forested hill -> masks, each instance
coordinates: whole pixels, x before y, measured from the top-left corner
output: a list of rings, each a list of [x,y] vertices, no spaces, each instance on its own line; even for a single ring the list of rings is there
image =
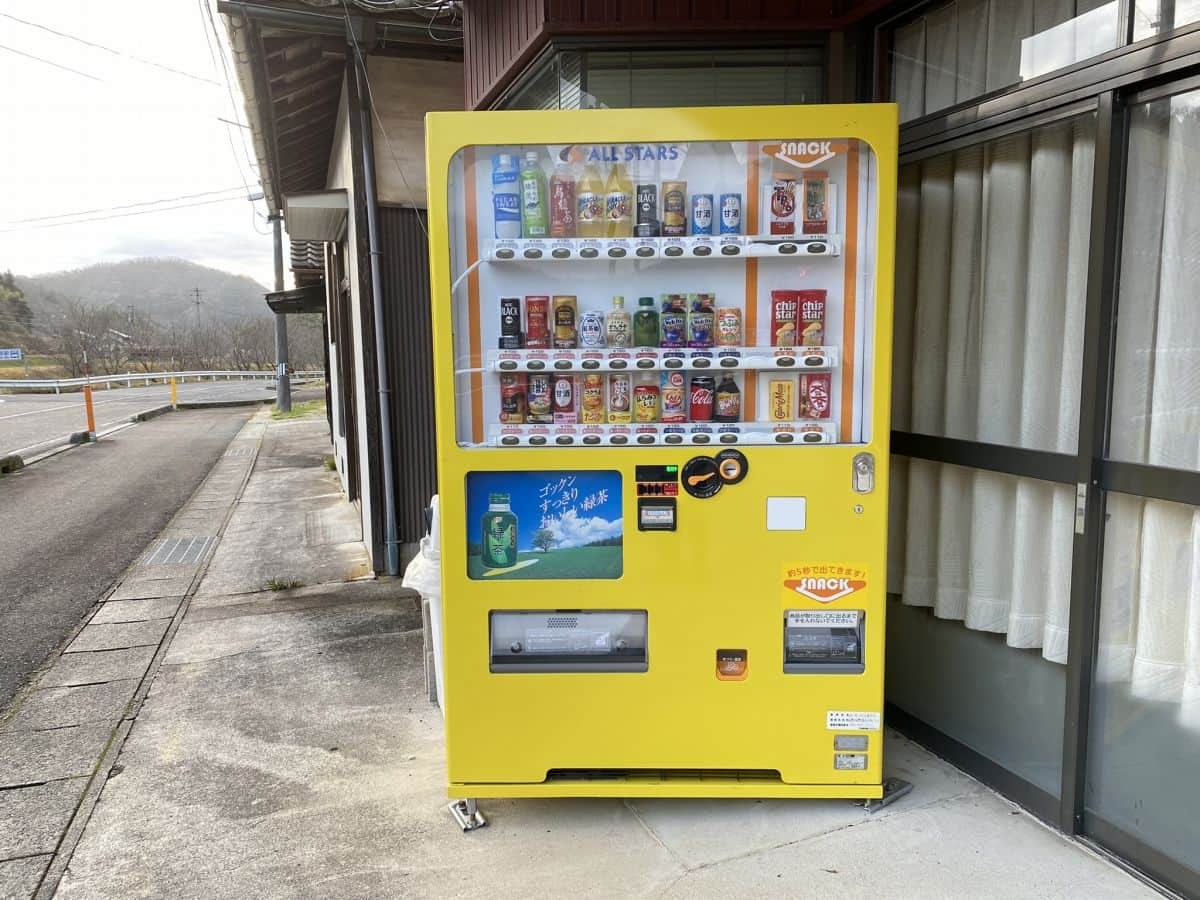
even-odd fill
[[[34,276],[16,276],[15,283],[22,290],[35,318],[35,329],[46,332],[71,300],[94,306],[115,305],[148,315],[161,326],[196,324],[198,311],[201,322],[220,323],[249,316],[254,317],[270,315],[262,296],[267,289],[250,278],[175,258],[145,258],[113,263],[102,263],[80,269]],[[194,301],[194,289],[199,289],[199,311]]]

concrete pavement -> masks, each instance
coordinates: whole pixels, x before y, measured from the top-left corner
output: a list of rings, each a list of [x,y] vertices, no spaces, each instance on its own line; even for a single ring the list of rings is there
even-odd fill
[[[65,394],[0,394],[0,456],[11,453],[33,454],[63,441],[72,433],[87,430],[83,393]],[[170,402],[170,386],[157,385],[148,387],[125,387],[108,390],[99,387],[93,390],[93,403],[97,430],[102,431],[129,421],[131,417],[150,409],[160,408]],[[192,382],[177,385],[180,403],[206,403],[229,400],[269,402],[274,399],[273,381],[240,381]]]
[[[95,783],[103,788],[76,844],[70,832],[52,861],[32,835],[53,833],[51,810],[74,792],[68,749],[43,747],[43,766],[56,765],[59,786],[20,806],[22,857],[0,865],[0,895],[26,896],[49,866],[41,897],[55,884],[63,898],[160,897],[652,897],[1153,897],[1152,891],[1076,843],[1066,839],[916,745],[889,732],[886,769],[915,784],[915,791],[873,816],[852,802],[628,800],[485,801],[490,827],[464,836],[445,811],[443,721],[425,695],[420,627],[414,598],[392,581],[353,581],[356,521],[318,461],[326,450],[324,421],[270,422],[254,467],[204,576],[167,633],[161,664],[143,704],[125,715],[130,728],[117,757],[105,756]],[[265,574],[306,582],[302,589],[274,593],[255,590]]]

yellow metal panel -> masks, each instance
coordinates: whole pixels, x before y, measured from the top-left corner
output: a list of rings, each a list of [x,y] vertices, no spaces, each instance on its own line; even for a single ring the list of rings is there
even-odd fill
[[[866,771],[834,771],[834,732],[826,727],[827,711],[882,711],[892,295],[897,147],[897,109],[895,105],[428,114],[426,127],[442,551],[448,770],[451,796],[698,796],[879,797],[883,732],[871,730]],[[490,145],[769,140],[791,137],[858,138],[870,145],[877,159],[878,215],[874,222],[875,304],[870,443],[844,446],[742,447],[751,467],[745,482],[703,502],[681,493],[677,533],[642,533],[636,530],[635,464],[682,464],[700,448],[466,449],[456,445],[448,196],[451,158],[462,148],[485,141]],[[467,574],[465,482],[469,471],[616,469],[623,477],[625,533],[623,577],[608,581],[471,581]],[[489,671],[488,613],[491,609],[648,609],[650,669],[644,673],[494,674]],[[827,607],[866,610],[866,671],[860,675],[791,675],[783,672],[783,610],[827,608],[782,586],[787,566],[823,563],[865,571],[866,588]],[[692,779],[544,782],[553,769],[769,770],[780,774],[776,782]],[[801,532],[765,531],[766,497],[806,496],[809,525]],[[725,646],[749,649],[748,677],[741,682],[715,678],[714,651]],[[875,491],[865,496],[851,492],[852,458],[865,450],[877,460]]]

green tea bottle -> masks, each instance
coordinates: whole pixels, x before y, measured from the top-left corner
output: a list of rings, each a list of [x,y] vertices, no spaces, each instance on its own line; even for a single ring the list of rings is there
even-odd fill
[[[504,568],[514,566],[517,561],[517,517],[510,511],[510,494],[489,494],[489,507],[482,520],[482,541],[481,558],[483,566],[490,568]]]
[[[633,318],[634,344],[638,347],[658,347],[660,342],[659,327],[659,316],[655,306],[655,301],[653,297],[641,297],[638,301],[638,309]]]

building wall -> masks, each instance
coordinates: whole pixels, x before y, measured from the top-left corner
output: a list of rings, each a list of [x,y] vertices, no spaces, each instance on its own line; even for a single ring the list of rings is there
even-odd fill
[[[545,17],[545,0],[513,0],[503,3],[463,3],[466,104],[472,109],[484,108],[492,96],[511,79],[516,69],[525,64],[546,43],[542,28]]]
[[[384,128],[381,132],[379,120],[373,120],[376,178],[379,203],[423,209],[427,207],[424,148],[424,116],[428,111],[459,110],[464,109],[463,66],[458,62],[369,56],[368,70],[375,107]]]
[[[353,205],[353,196],[350,187],[351,176],[349,154],[347,95],[343,84],[338,110],[334,137],[332,142],[329,167],[326,183],[329,188],[343,188],[347,190],[349,201]],[[344,348],[335,346],[331,343],[329,347],[330,355],[331,415],[334,422],[338,422],[342,413],[340,377],[337,358]],[[347,443],[334,427],[333,434],[334,454],[343,489],[349,492],[346,457]],[[327,308],[327,321],[333,321],[334,311]],[[346,265],[356,265],[353,255]]]
[[[359,496],[364,543],[370,553],[375,544],[372,513],[372,480],[381,476],[370,465],[367,417],[368,407],[378,401],[373,394],[368,393],[365,376],[368,363],[364,357],[362,336],[366,330],[373,329],[373,323],[362,319],[361,284],[358,253],[354,251],[358,244],[357,222],[353,172],[353,163],[347,88],[343,86],[327,182],[329,188],[343,188],[347,189],[349,206],[347,224],[345,266],[353,300],[351,304],[352,326],[356,339],[353,344],[356,357],[354,365],[356,406],[355,426],[358,436],[359,471],[362,482]],[[344,485],[346,477],[346,442],[340,439],[338,462]],[[377,568],[382,560],[373,560]],[[335,385],[334,396],[339,395]]]

